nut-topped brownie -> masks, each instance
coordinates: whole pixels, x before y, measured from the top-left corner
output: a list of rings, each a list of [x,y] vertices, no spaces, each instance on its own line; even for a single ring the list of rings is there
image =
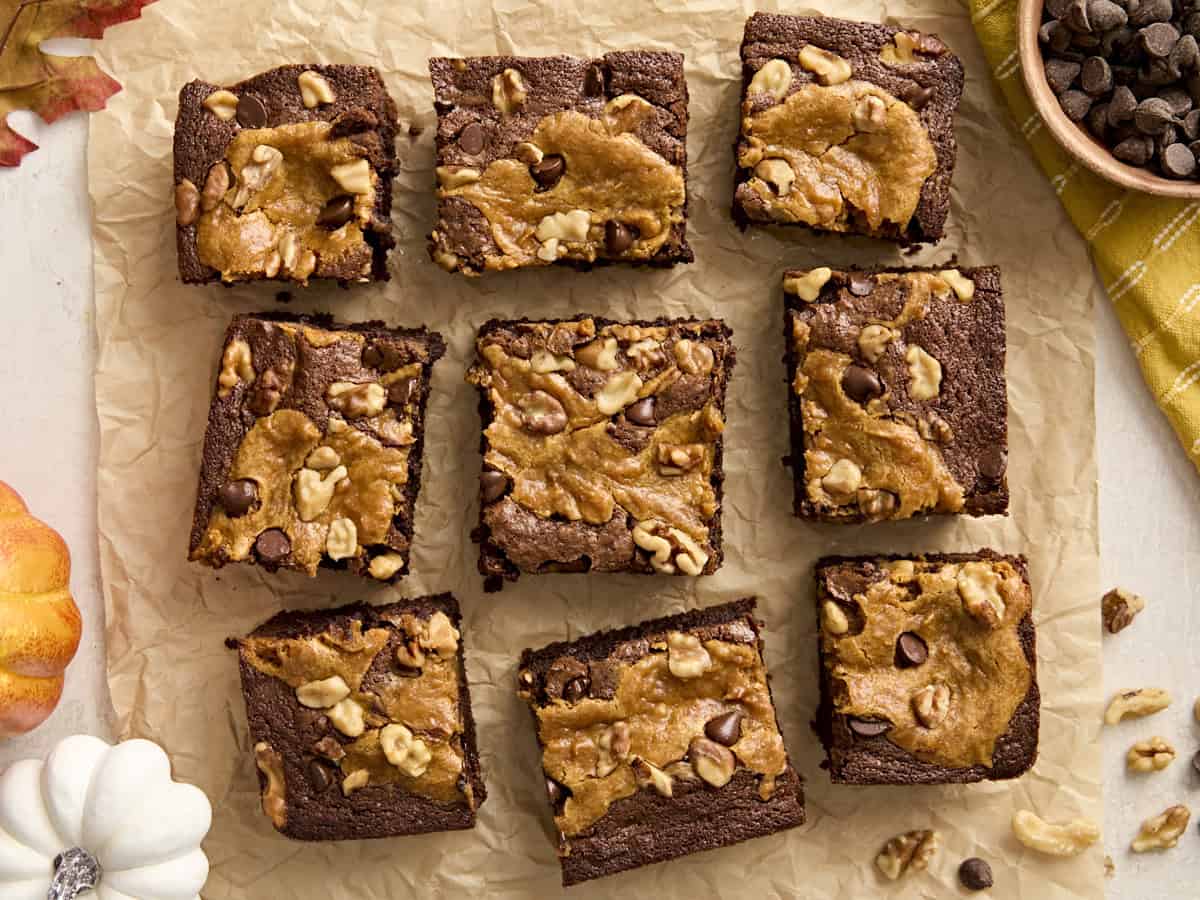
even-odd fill
[[[956,157],[954,118],[965,80],[961,62],[937,36],[882,25],[820,17],[802,17],[756,13],[747,20],[741,49],[743,80],[740,133],[735,148],[737,171],[733,215],[738,224],[797,224],[823,231],[859,234],[911,244],[940,240],[950,205],[950,184]]]
[[[531,706],[541,754],[541,764],[559,838],[559,854],[564,886],[777,832],[804,823],[802,781],[791,766],[776,719],[752,598],[522,652],[518,679],[520,694]]]
[[[816,724],[828,754],[831,777],[835,783],[876,784],[943,784],[1014,778],[1028,770],[1037,758],[1040,706],[1031,590],[1025,557],[1004,556],[983,549],[973,554],[933,554],[916,557],[831,557],[817,561],[816,572],[822,697]]]
[[[484,461],[480,485],[479,568],[491,590],[521,573],[625,571],[696,576],[714,572],[721,563],[722,442],[725,388],[736,358],[729,329],[719,320],[682,319],[629,322],[584,317],[568,321],[490,321],[480,329],[476,343],[477,358],[467,380],[479,387]]]
[[[432,366],[445,350],[441,335],[421,329],[389,328],[379,321],[345,326],[329,316],[236,315],[227,330],[205,438],[189,558],[217,568],[229,562],[254,562],[272,571],[284,567],[315,575],[318,567],[340,568],[388,582],[407,572],[415,500],[419,490],[426,403]]]
[[[687,112],[688,92],[680,53],[626,50],[591,59],[564,56],[529,58],[502,56],[461,59],[435,58],[429,61],[438,112],[437,145],[438,222],[430,237],[430,256],[446,270],[475,276],[486,271],[560,264],[582,268],[613,262],[666,266],[693,261],[686,239]]]
[[[181,89],[174,141],[175,194],[179,272],[184,283],[231,282],[266,279],[304,284],[311,278],[334,279],[342,283],[387,279],[386,255],[394,244],[390,219],[397,111],[376,69],[363,66],[286,66],[275,69],[226,88],[196,80]]]
[[[265,815],[282,834],[300,840],[341,840],[385,837],[473,827],[486,791],[481,775],[463,655],[459,609],[454,597],[446,594],[375,607],[360,605],[331,610],[281,612],[246,636],[226,642],[239,653],[242,685]]]
[[[951,264],[945,268],[882,270],[795,270],[784,273],[786,347],[796,516],[833,522],[879,521],[928,514],[1006,514],[1008,505],[1004,306],[997,267],[961,268]]]

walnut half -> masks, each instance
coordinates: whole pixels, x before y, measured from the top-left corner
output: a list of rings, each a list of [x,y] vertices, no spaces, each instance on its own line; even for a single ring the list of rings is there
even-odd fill
[[[1117,587],[1106,593],[1102,599],[1102,619],[1105,629],[1112,634],[1116,634],[1131,624],[1135,616],[1145,608],[1145,602],[1143,598],[1123,588]]]
[[[1019,810],[1014,816],[1012,822],[1013,832],[1020,842],[1029,848],[1048,855],[1066,857],[1077,855],[1100,839],[1100,828],[1091,820],[1080,818],[1061,825],[1048,823],[1029,810]]]
[[[876,857],[875,864],[882,874],[890,880],[896,880],[909,871],[924,871],[939,847],[940,837],[937,831],[925,829],[909,831],[891,838]]]
[[[1139,853],[1154,850],[1165,850],[1175,847],[1188,826],[1191,814],[1187,806],[1176,805],[1169,808],[1159,815],[1146,820],[1142,824],[1139,832],[1131,844],[1131,850]]]

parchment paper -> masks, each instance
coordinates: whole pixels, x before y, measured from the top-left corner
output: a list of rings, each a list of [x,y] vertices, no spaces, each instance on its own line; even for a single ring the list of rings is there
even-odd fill
[[[793,896],[829,898],[958,896],[954,871],[965,856],[984,855],[995,870],[994,898],[1101,897],[1100,847],[1072,861],[1042,858],[1015,842],[1008,823],[1015,808],[1029,806],[1048,818],[1101,817],[1098,734],[1101,687],[1093,398],[1093,280],[1082,244],[996,99],[965,13],[953,0],[821,2],[823,12],[935,30],[963,57],[969,77],[957,127],[960,146],[948,238],[915,262],[946,259],[1001,265],[1008,311],[1012,516],[978,521],[932,521],[855,527],[806,525],[791,517],[787,446],[779,276],[785,265],[903,263],[895,248],[866,240],[738,231],[730,222],[731,156],[739,99],[738,43],[751,3],[495,0],[491,3],[298,0],[275,4],[164,0],[147,8],[142,20],[110,30],[98,53],[125,88],[92,123],[90,148],[99,357],[96,385],[100,423],[99,528],[108,622],[110,684],[122,734],[152,737],[170,750],[178,777],[200,784],[215,802],[207,898],[350,898],[555,895],[560,889],[539,762],[526,711],[515,695],[515,664],[520,648],[751,594],[759,595],[780,718],[794,765],[808,780],[808,824],[801,829],[575,888],[570,896]],[[235,566],[216,572],[185,562],[201,441],[224,327],[234,312],[276,308],[274,286],[184,288],[175,273],[170,142],[178,88],[194,76],[226,84],[286,61],[366,63],[380,67],[415,138],[399,138],[402,165],[393,214],[399,239],[388,286],[302,290],[289,308],[436,327],[451,347],[435,374],[411,576],[399,588],[406,595],[453,589],[464,606],[469,675],[489,796],[475,831],[367,842],[307,846],[276,836],[261,812],[234,656],[221,645],[283,607],[318,607],[364,599],[382,603],[400,594],[333,572],[314,579]],[[527,576],[498,595],[483,595],[468,532],[477,519],[478,424],[474,389],[462,382],[474,327],[493,316],[566,316],[583,310],[610,316],[721,315],[731,323],[739,349],[726,430],[725,564],[717,576],[697,580],[615,576]],[[634,46],[683,50],[690,90],[691,239],[698,262],[672,271],[534,271],[469,281],[442,273],[426,256],[423,239],[433,220],[432,96],[425,63],[430,54],[597,52]],[[1031,556],[1043,701],[1040,761],[1018,782],[942,788],[833,787],[819,766],[823,753],[809,726],[818,699],[811,563],[824,553],[968,550],[984,545]],[[891,885],[881,881],[871,862],[885,840],[906,828],[938,828],[944,845],[930,871]]]

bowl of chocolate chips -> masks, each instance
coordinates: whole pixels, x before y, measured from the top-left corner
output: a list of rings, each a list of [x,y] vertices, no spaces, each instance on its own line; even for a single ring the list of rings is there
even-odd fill
[[[1122,187],[1164,196],[1200,199],[1200,0],[1021,0],[1019,8],[1019,50],[1026,87],[1047,128],[1067,151],[1089,169]]]

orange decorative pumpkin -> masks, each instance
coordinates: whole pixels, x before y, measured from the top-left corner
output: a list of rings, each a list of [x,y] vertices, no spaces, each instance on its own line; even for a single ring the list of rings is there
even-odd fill
[[[64,671],[75,654],[81,637],[81,615],[69,591],[70,557],[66,544],[58,533],[30,514],[21,497],[9,486],[0,480],[0,738],[27,732],[42,723],[51,713],[61,697]]]

